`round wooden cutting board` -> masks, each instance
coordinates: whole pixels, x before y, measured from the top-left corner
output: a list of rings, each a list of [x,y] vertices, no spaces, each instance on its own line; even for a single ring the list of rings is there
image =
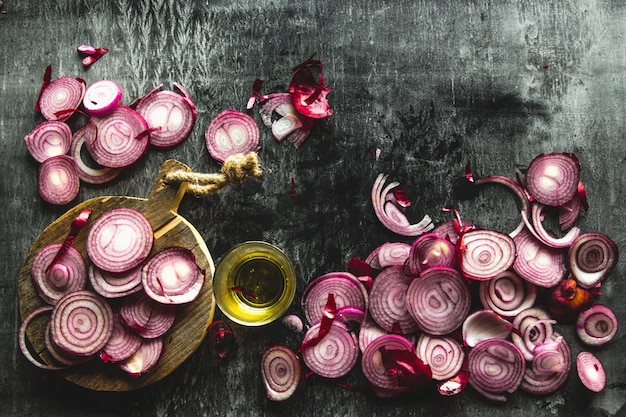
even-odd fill
[[[187,184],[166,184],[164,178],[166,173],[179,170],[190,171],[189,167],[175,160],[168,160],[163,164],[148,198],[122,197],[107,196],[90,199],[75,206],[48,226],[39,236],[31,247],[21,270],[18,287],[20,312],[22,319],[37,308],[45,305],[44,301],[40,298],[33,283],[30,272],[34,256],[46,245],[63,242],[69,231],[71,223],[83,209],[92,210],[89,221],[84,229],[80,231],[73,245],[88,260],[85,244],[89,226],[102,214],[112,209],[123,207],[132,208],[144,214],[151,224],[154,234],[153,254],[169,246],[180,246],[190,249],[195,255],[197,265],[206,273],[205,282],[198,297],[190,303],[177,306],[175,323],[164,336],[164,346],[162,355],[156,367],[147,373],[136,378],[130,376],[113,364],[105,364],[98,357],[86,364],[65,370],[61,373],[65,379],[85,388],[100,391],[128,391],[140,388],[160,380],[168,375],[180,365],[197,349],[204,339],[208,325],[212,322],[215,310],[212,282],[215,266],[205,242],[196,229],[185,219],[176,212],[186,191]],[[33,352],[45,363],[53,366],[54,362],[46,350],[43,335],[50,314],[33,319],[25,334]]]

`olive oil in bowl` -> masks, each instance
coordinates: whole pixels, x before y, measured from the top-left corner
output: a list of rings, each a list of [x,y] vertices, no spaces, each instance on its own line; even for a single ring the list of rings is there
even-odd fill
[[[269,323],[283,315],[290,306],[295,294],[296,286],[295,270],[289,258],[279,249],[269,243],[258,241],[251,241],[242,243],[232,248],[218,264],[214,280],[214,291],[217,304],[223,313],[232,320],[240,324],[250,326],[259,326]]]

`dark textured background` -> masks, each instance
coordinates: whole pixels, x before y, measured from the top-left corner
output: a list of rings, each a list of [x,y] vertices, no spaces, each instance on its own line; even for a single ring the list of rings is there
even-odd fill
[[[511,176],[540,152],[567,151],[579,155],[592,208],[579,227],[608,234],[625,251],[626,222],[623,210],[626,176],[623,169],[626,152],[626,8],[622,0],[436,0],[386,1],[380,0],[260,1],[6,0],[0,19],[0,180],[2,248],[0,252],[0,416],[255,416],[260,415],[373,416],[613,416],[626,400],[626,339],[621,329],[615,341],[598,352],[606,367],[609,381],[603,393],[590,396],[573,373],[562,390],[543,398],[517,392],[506,405],[491,404],[469,389],[454,398],[417,397],[380,401],[323,382],[307,380],[287,403],[271,403],[264,398],[258,366],[264,341],[298,342],[278,324],[258,329],[235,328],[241,349],[232,361],[219,363],[203,347],[169,377],[138,392],[118,394],[88,392],[36,369],[23,358],[17,345],[18,313],[17,278],[28,249],[45,227],[70,207],[53,207],[40,201],[36,188],[37,163],[27,154],[22,138],[42,119],[33,111],[44,68],[51,63],[54,78],[64,75],[84,77],[88,83],[108,78],[122,85],[127,104],[158,83],[179,82],[189,90],[198,108],[198,120],[192,135],[183,145],[168,151],[150,150],[146,157],[108,186],[82,186],[79,201],[103,195],[146,196],[162,160],[176,158],[198,172],[216,172],[220,166],[207,155],[203,133],[212,117],[225,108],[244,109],[254,78],[265,79],[264,92],[283,91],[289,82],[291,67],[314,53],[323,61],[326,80],[334,88],[329,98],[337,114],[319,125],[301,150],[277,141],[261,126],[263,178],[204,198],[186,197],[179,211],[202,233],[216,263],[233,244],[252,239],[266,240],[284,249],[296,265],[300,293],[307,282],[327,271],[344,270],[349,257],[363,257],[384,241],[403,240],[384,229],[375,218],[368,195],[378,172],[394,172],[415,203],[407,214],[415,221],[428,212],[437,222],[448,218],[439,208],[454,203],[466,218],[488,227],[512,228],[517,221],[515,197],[499,189],[487,190],[471,201],[458,201],[450,191],[455,177],[461,175],[466,161],[471,160],[478,175],[498,173]],[[603,299],[626,324],[624,256],[603,287]],[[74,48],[82,43],[109,47],[111,52],[85,73]],[[562,328],[576,353],[582,349],[569,328]],[[356,371],[349,382],[360,385],[362,378]],[[379,161],[371,151],[377,147],[382,151]],[[292,178],[295,184],[295,197],[290,196]]]

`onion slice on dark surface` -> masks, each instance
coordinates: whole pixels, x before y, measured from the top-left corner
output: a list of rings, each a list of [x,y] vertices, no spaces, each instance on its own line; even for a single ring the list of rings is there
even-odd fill
[[[87,252],[92,262],[100,269],[113,273],[123,273],[136,267],[146,259],[152,248],[154,237],[151,225],[143,214],[131,208],[116,208],[103,213],[95,220],[90,228],[87,238],[86,245]]]
[[[42,162],[38,171],[38,188],[41,198],[48,203],[56,205],[63,205],[68,204],[74,200],[78,195],[80,190],[80,180],[75,162],[72,158],[66,155],[59,155],[49,158]]]
[[[110,299],[119,298],[141,291],[143,288],[141,280],[141,267],[137,267],[123,273],[116,274],[112,274],[106,271],[100,269],[91,263],[88,268],[87,276],[92,287],[96,292],[105,297]]]
[[[468,368],[470,375],[469,383],[480,393],[494,400],[506,401],[505,393],[512,393],[521,385],[526,367],[526,363],[520,349],[508,340],[500,339],[487,339],[479,343],[471,349],[468,355]]]
[[[119,363],[119,367],[133,377],[137,378],[153,369],[159,361],[164,348],[164,343],[162,338],[158,337],[157,338],[147,339],[143,339],[141,344],[134,354],[127,359]]]
[[[121,103],[123,95],[122,88],[116,83],[110,80],[101,80],[92,84],[86,89],[83,101],[83,106],[86,112],[92,115],[103,115],[110,112]]]
[[[196,264],[195,257],[191,251],[183,247],[171,246],[160,251],[151,257],[142,268],[142,282],[144,290],[149,297],[163,304],[181,304],[193,301],[199,293],[204,283],[205,274]]]
[[[286,347],[281,345],[275,345],[268,348],[264,353],[261,360],[261,372],[267,398],[273,401],[284,401],[291,397],[295,392],[302,378],[302,370],[299,357],[293,351]]]
[[[408,287],[405,303],[408,311],[418,325],[421,330],[433,335],[445,335],[460,327],[463,321],[469,312],[471,305],[471,299],[470,288],[466,281],[456,269],[445,267],[433,267],[423,272],[421,276],[413,280]]]
[[[541,241],[548,246],[556,248],[564,248],[570,246],[581,233],[580,229],[577,227],[573,227],[562,237],[558,238],[549,233],[543,226],[543,219],[546,206],[536,203],[532,205],[531,212],[532,224],[527,217],[528,213],[522,212],[523,221],[530,231]]]
[[[95,135],[87,137],[85,143],[91,155],[97,163],[103,166],[113,168],[122,168],[130,166],[141,158],[148,149],[149,139],[145,134],[148,130],[148,124],[142,116],[130,107],[118,105],[110,112],[100,116],[92,116],[89,122],[95,130]]]
[[[75,131],[72,138],[72,142],[70,147],[69,154],[75,161],[80,180],[90,184],[102,184],[110,181],[114,179],[122,172],[122,168],[115,168],[105,167],[96,163],[91,156],[86,146],[84,146],[86,141],[93,141],[97,133],[94,126],[88,123]],[[86,152],[86,157],[82,155]]]
[[[440,266],[453,267],[455,264],[455,259],[456,255],[455,246],[448,240],[439,236],[437,233],[431,232],[420,236],[412,243],[409,254],[407,265],[410,272],[414,275],[419,275],[421,271],[425,270],[431,267]]]
[[[397,331],[402,334],[409,334],[415,332],[419,329],[418,325],[409,313],[406,304],[406,296],[408,288],[413,278],[404,273],[404,268],[400,266],[394,266],[383,269],[376,278],[369,293],[369,313],[376,323],[388,332]]]
[[[286,139],[292,143],[295,148],[299,148],[309,136],[313,123],[312,119],[305,117],[296,110],[291,98],[291,95],[287,93],[277,93],[262,97],[261,104],[259,112],[263,122],[266,126],[272,129],[272,134],[277,141],[281,142]]]
[[[478,310],[467,316],[463,323],[462,328],[463,340],[466,346],[473,347],[484,340],[493,338],[506,339],[511,335],[513,328],[512,324],[491,310]]]
[[[564,254],[560,249],[549,247],[541,241],[527,229],[525,228],[516,235],[514,240],[517,250],[517,256],[512,266],[516,273],[529,282],[540,287],[548,288],[556,286],[563,279],[566,272]]]
[[[327,334],[313,346],[306,349],[302,350],[301,354],[305,365],[316,374],[323,377],[332,379],[344,376],[355,366],[359,357],[359,350],[355,334],[348,331],[347,327],[337,321],[333,321]],[[316,337],[319,331],[321,322],[311,326],[306,333],[302,344],[306,345],[308,341]]]
[[[456,340],[451,337],[445,336],[432,336],[424,333],[420,335],[416,347],[416,354],[424,363],[430,367],[433,379],[440,381],[451,379],[461,370],[465,357],[465,353],[462,347]]]
[[[606,374],[601,361],[592,352],[583,351],[578,353],[576,360],[577,373],[583,385],[593,392],[599,392],[604,390],[606,382]]]
[[[42,91],[38,102],[40,111],[43,117],[48,120],[56,120],[65,121],[71,116],[72,112],[67,111],[77,109],[81,103],[85,94],[86,88],[85,80],[64,76],[56,79],[47,84]],[[62,111],[63,116],[56,116]]]
[[[40,123],[24,137],[25,144],[29,152],[34,159],[40,163],[51,157],[65,154],[69,151],[72,140],[72,132],[70,127],[66,122],[55,120],[47,120]]]
[[[532,366],[527,366],[522,383],[520,384],[520,388],[525,391],[537,395],[546,395],[556,391],[566,382],[572,365],[571,350],[565,338],[554,332],[553,340],[559,339],[558,345],[559,357],[563,362],[560,370],[551,372],[536,372]]]
[[[113,326],[113,312],[109,304],[104,298],[89,290],[80,290],[69,293],[59,300],[53,311],[51,319],[51,339],[55,346],[71,354],[78,356],[90,356],[95,354],[103,348],[112,334]]]
[[[510,236],[500,231],[485,229],[472,229],[461,234],[456,247],[457,259],[460,270],[466,278],[477,280],[489,280],[510,268],[515,260],[517,253],[515,243]]]
[[[234,110],[229,109],[221,112],[212,119],[206,131],[205,136],[206,145],[210,155],[219,162],[224,162],[227,157],[237,154],[244,154],[258,151],[260,140],[260,132],[256,121],[250,116],[244,113]]]
[[[168,305],[159,303],[146,296],[144,293],[138,293],[124,299],[119,309],[119,313],[124,323],[144,338],[149,339],[156,338],[166,333],[174,323],[176,315],[176,310],[174,305]]]
[[[102,349],[99,354],[101,360],[106,363],[116,363],[126,360],[134,354],[142,343],[142,338],[138,334],[128,327],[127,327],[118,314],[114,314],[114,320],[112,333],[106,344]]]
[[[537,297],[537,289],[535,285],[523,279],[513,271],[508,270],[487,281],[481,281],[479,287],[479,297],[483,306],[487,309],[491,309],[501,316],[508,318],[513,318],[523,310],[533,306]]]
[[[590,346],[601,346],[611,341],[616,335],[618,328],[618,321],[616,316],[612,309],[603,304],[594,304],[589,308],[581,312],[577,318],[576,327],[577,334],[581,341]]]
[[[522,311],[516,316],[512,322],[517,331],[511,334],[512,341],[520,350],[526,360],[532,361],[533,357],[533,353],[536,346],[552,340],[555,332],[552,326],[557,323],[547,312],[546,310],[540,307],[532,307]]]
[[[72,247],[68,247],[63,259],[49,268],[55,256],[61,248],[63,244],[58,243],[44,246],[34,257],[31,269],[31,275],[38,293],[44,301],[54,306],[62,297],[71,292],[84,289],[87,281],[86,264],[80,252]]]
[[[607,236],[598,232],[589,232],[579,236],[571,245],[568,252],[568,260],[571,273],[581,287],[586,288],[592,288],[599,284],[614,268],[617,262],[618,254],[617,245]]]
[[[540,203],[551,206],[559,206],[566,203],[572,199],[577,191],[580,178],[580,164],[578,159],[574,154],[568,153],[551,153],[547,154],[541,154],[535,157],[528,166],[525,177],[527,189],[534,199]]]

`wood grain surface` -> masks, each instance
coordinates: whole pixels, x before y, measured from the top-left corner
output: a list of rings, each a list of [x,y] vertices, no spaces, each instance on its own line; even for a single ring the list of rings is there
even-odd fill
[[[212,117],[227,108],[244,110],[255,78],[265,79],[263,93],[286,91],[293,67],[314,53],[324,64],[324,79],[333,88],[328,98],[336,114],[318,123],[303,146],[297,150],[287,142],[277,143],[262,123],[256,109],[251,113],[261,128],[260,160],[264,176],[204,197],[184,196],[176,212],[194,227],[216,264],[233,245],[250,240],[264,240],[282,249],[294,263],[299,283],[291,312],[301,315],[298,299],[307,283],[324,273],[344,270],[350,257],[364,257],[384,241],[407,240],[386,230],[375,217],[368,194],[378,173],[391,173],[414,201],[406,215],[416,220],[428,213],[437,223],[450,217],[440,208],[454,204],[466,219],[483,226],[510,230],[520,221],[515,196],[496,186],[468,200],[454,193],[454,184],[470,160],[477,176],[494,173],[512,176],[541,152],[574,152],[580,159],[591,208],[578,225],[585,231],[599,231],[613,238],[623,253],[626,242],[626,171],[626,4],[621,0],[318,0],[314,1],[134,0],[4,0],[0,21],[0,227],[4,238],[0,256],[0,396],[0,416],[389,416],[614,416],[626,402],[626,336],[621,327],[614,342],[594,351],[606,366],[608,382],[603,393],[590,394],[573,373],[558,392],[542,397],[516,392],[506,404],[494,404],[470,389],[452,398],[427,393],[385,401],[314,378],[305,380],[291,399],[277,404],[265,399],[258,363],[266,345],[278,342],[297,348],[301,336],[276,323],[260,328],[234,327],[239,348],[231,359],[220,362],[203,343],[166,377],[130,392],[99,392],[35,368],[20,353],[16,337],[21,323],[20,274],[30,251],[47,227],[82,202],[107,196],[146,199],[165,160],[178,160],[195,172],[217,172],[221,166],[207,154],[203,135]],[[172,149],[152,150],[108,185],[82,185],[77,200],[59,208],[42,202],[37,193],[37,164],[28,153],[22,139],[42,118],[34,109],[46,65],[52,65],[53,77],[78,76],[90,83],[106,78],[118,82],[124,91],[123,103],[128,104],[161,82],[168,89],[177,81],[190,92],[199,113],[189,140]],[[626,322],[626,264],[623,256],[602,287],[602,300],[613,308],[622,325]],[[111,50],[88,70],[83,70],[76,47],[83,43]],[[570,342],[574,354],[584,349],[571,326],[558,326]],[[345,382],[356,388],[366,383],[357,368]],[[77,114],[69,121],[74,129],[85,121]]]

